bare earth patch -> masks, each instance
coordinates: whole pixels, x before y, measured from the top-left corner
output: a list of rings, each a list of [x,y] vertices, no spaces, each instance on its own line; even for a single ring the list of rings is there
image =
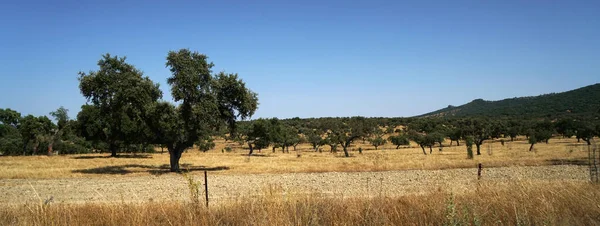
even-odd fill
[[[477,181],[477,168],[436,170],[412,170],[369,172],[288,173],[278,174],[245,174],[233,175],[209,173],[209,192],[212,203],[274,193],[284,195],[302,193],[319,194],[338,197],[363,197],[383,195],[391,197],[412,194],[424,194],[441,189],[457,193],[476,190],[478,183],[508,183],[519,181],[538,183],[585,182],[589,180],[587,166],[555,165],[551,166],[502,167],[484,169],[482,180]],[[43,202],[47,200],[56,203],[107,203],[165,201],[183,201],[191,199],[186,179],[182,175],[172,174],[136,176],[48,179],[8,179],[0,180],[0,204],[19,204]],[[196,181],[204,179],[199,175],[193,175]]]

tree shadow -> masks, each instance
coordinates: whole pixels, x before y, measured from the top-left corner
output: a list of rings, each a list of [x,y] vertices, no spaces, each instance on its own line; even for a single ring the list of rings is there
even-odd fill
[[[586,159],[551,159],[546,161],[552,165],[572,165],[587,166],[588,164],[588,160]]]
[[[87,169],[75,170],[71,171],[74,173],[93,174],[125,175],[141,171],[135,171],[131,169],[134,168],[148,169],[147,172],[153,175],[160,175],[170,173],[170,166],[166,164],[159,166],[148,165],[132,164],[125,164],[127,165],[107,166]],[[193,166],[190,164],[181,164],[182,172],[205,171],[218,171],[231,169],[229,167],[225,166],[210,167],[202,166]]]
[[[271,155],[259,154],[254,154],[254,153],[251,155],[246,154],[242,154],[239,156],[254,157],[275,157]]]
[[[141,154],[143,155],[138,154],[135,154],[131,155],[118,155],[115,157],[113,157],[109,155],[104,155],[80,156],[70,157],[73,159],[90,159],[109,158],[138,158],[142,159],[149,158],[153,158],[152,155],[148,154]]]

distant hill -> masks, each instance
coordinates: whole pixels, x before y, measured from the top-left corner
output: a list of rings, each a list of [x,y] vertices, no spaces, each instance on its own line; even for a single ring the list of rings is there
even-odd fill
[[[459,106],[452,106],[422,115],[416,117],[456,117],[477,116],[500,117],[522,117],[526,118],[535,117],[557,117],[571,115],[576,116],[600,113],[600,83],[565,92],[546,94],[538,96],[513,98],[496,101],[487,101],[480,99],[473,100],[472,102]]]

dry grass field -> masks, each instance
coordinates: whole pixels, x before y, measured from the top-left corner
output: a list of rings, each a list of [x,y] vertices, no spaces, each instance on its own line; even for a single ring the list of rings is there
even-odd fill
[[[192,150],[183,154],[181,165],[193,174],[206,170],[219,174],[293,173],[308,172],[353,172],[419,169],[436,169],[473,168],[480,162],[486,167],[559,165],[566,164],[585,165],[587,161],[587,145],[583,142],[577,143],[575,139],[551,139],[549,144],[541,143],[536,145],[534,151],[528,152],[529,144],[524,140],[506,142],[504,146],[498,141],[484,143],[481,148],[481,155],[471,159],[466,159],[466,147],[461,142],[461,146],[444,147],[441,153],[436,146],[431,155],[423,155],[422,150],[414,143],[409,147],[402,147],[397,150],[389,143],[375,151],[373,146],[358,141],[351,148],[353,157],[344,158],[341,149],[336,153],[330,153],[328,146],[322,147],[323,153],[315,152],[306,144],[299,145],[296,152],[290,147],[290,153],[282,153],[280,148],[274,153],[269,149],[248,157],[248,150],[234,143],[225,143],[219,140],[215,149],[204,153]],[[57,156],[0,157],[0,179],[28,179],[93,177],[100,176],[129,176],[152,175],[168,173],[169,154],[160,152],[155,154],[123,154],[118,158],[110,158],[108,154],[96,154]],[[233,146],[233,151],[222,153],[221,150],[227,145]],[[360,146],[364,150],[362,155],[357,151]]]
[[[506,142],[504,146],[498,141],[486,142],[482,147],[482,155],[467,160],[465,146],[443,147],[441,153],[436,146],[432,154],[425,155],[415,144],[397,150],[390,143],[376,150],[371,146],[360,141],[352,147],[352,157],[344,159],[342,152],[330,153],[328,147],[323,147],[323,152],[313,152],[307,144],[298,146],[298,152],[282,153],[280,148],[274,153],[269,149],[248,158],[246,150],[236,144],[217,141],[216,149],[205,153],[191,150],[183,155],[181,162],[188,172],[186,177],[168,172],[168,154],[123,154],[118,158],[109,158],[107,154],[51,156],[0,157],[0,212],[0,225],[492,225],[600,225],[600,186],[588,182],[587,167],[587,146],[572,139],[555,138],[548,144],[538,143],[533,152],[528,152],[529,145],[524,141]],[[208,170],[212,202],[208,210],[196,197],[203,197],[201,190],[189,190],[192,181],[201,181],[203,170]],[[484,178],[477,181],[475,165],[484,164]],[[234,147],[232,152],[220,152],[227,145]],[[363,148],[362,155],[355,150]]]
[[[409,195],[398,197],[377,196],[372,198],[336,197],[323,197],[317,194],[289,196],[273,193],[251,199],[242,199],[218,206],[204,207],[201,203],[187,202],[150,202],[139,204],[120,203],[114,204],[29,204],[0,209],[0,224],[5,225],[596,225],[600,224],[600,190],[597,185],[586,183],[567,183],[519,182],[500,185],[493,183],[482,183],[474,186],[471,192],[463,194],[454,194],[443,189],[436,190],[424,195]]]

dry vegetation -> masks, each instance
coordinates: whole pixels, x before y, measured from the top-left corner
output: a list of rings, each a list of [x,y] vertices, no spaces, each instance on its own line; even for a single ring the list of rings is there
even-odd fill
[[[318,194],[291,196],[279,193],[269,193],[253,199],[243,199],[207,209],[201,203],[189,202],[150,202],[139,204],[81,204],[77,205],[61,204],[42,204],[13,206],[0,210],[0,224],[5,225],[596,225],[600,224],[600,190],[597,185],[586,183],[517,182],[508,184],[487,182],[476,185],[470,193],[462,194],[453,194],[441,189],[425,195],[410,195],[399,197],[347,198],[340,197],[334,198],[322,196]]]
[[[39,198],[39,202],[23,204],[0,203],[0,225],[494,225],[600,225],[600,187],[580,180],[558,180],[524,179],[516,181],[496,180],[475,181],[463,192],[456,192],[452,187],[435,186],[421,193],[407,193],[403,195],[393,195],[373,193],[366,196],[348,196],[343,194],[307,193],[275,190],[263,191],[264,195],[239,198],[213,204],[207,209],[199,200],[175,201],[109,202],[69,203],[47,202],[46,196]],[[307,146],[299,146],[301,157],[291,150],[289,154],[264,150],[255,156],[247,157],[247,151],[236,144],[232,152],[220,152],[227,144],[219,140],[216,150],[205,153],[190,151],[184,154],[181,162],[196,175],[203,169],[215,170],[211,175],[238,175],[266,173],[384,171],[388,170],[472,168],[478,163],[482,163],[487,167],[512,166],[533,166],[567,164],[585,165],[587,161],[587,147],[573,139],[552,139],[549,144],[537,144],[535,152],[528,152],[528,144],[523,140],[502,145],[498,142],[487,142],[482,147],[482,155],[472,160],[466,159],[465,146],[444,147],[442,152],[435,148],[433,154],[425,156],[416,145],[398,150],[389,144],[379,150],[359,141],[353,148],[353,158],[342,158],[342,153],[331,154],[325,146],[322,153],[314,152]],[[0,157],[0,179],[20,178],[27,179],[75,178],[82,177],[136,177],[167,173],[168,154],[157,153],[146,155],[123,154],[121,158],[108,158],[106,154],[77,155],[73,156],[52,156]],[[188,197],[203,197],[199,193],[189,192]],[[362,155],[356,151],[360,146],[364,149]]]
[[[466,159],[466,149],[464,145],[460,146],[444,147],[442,153],[435,147],[432,155],[424,156],[416,144],[396,150],[393,145],[387,144],[379,150],[374,150],[373,146],[358,141],[352,148],[354,157],[344,158],[341,151],[336,154],[329,153],[329,147],[325,146],[322,153],[314,152],[306,143],[297,147],[302,153],[300,158],[290,147],[290,154],[282,153],[279,148],[274,154],[269,148],[248,158],[246,150],[236,144],[217,140],[217,148],[208,152],[189,151],[183,155],[181,162],[184,168],[197,172],[205,169],[212,170],[219,174],[291,173],[300,172],[344,172],[419,169],[471,168],[480,163],[487,167],[510,166],[531,166],[565,164],[585,164],[587,160],[587,146],[583,143],[577,143],[575,139],[551,139],[549,144],[542,143],[535,146],[535,152],[528,152],[529,145],[523,140],[507,143],[503,146],[498,141],[483,143],[481,156],[475,156],[474,160]],[[169,153],[157,154],[122,154],[120,158],[109,158],[107,154],[99,154],[56,156],[0,157],[0,179],[33,178],[41,179],[48,178],[64,178],[125,175],[131,176],[168,173]],[[227,145],[234,147],[232,152],[220,152]],[[356,152],[359,147],[363,148],[363,155]],[[492,150],[490,155],[488,149]]]

